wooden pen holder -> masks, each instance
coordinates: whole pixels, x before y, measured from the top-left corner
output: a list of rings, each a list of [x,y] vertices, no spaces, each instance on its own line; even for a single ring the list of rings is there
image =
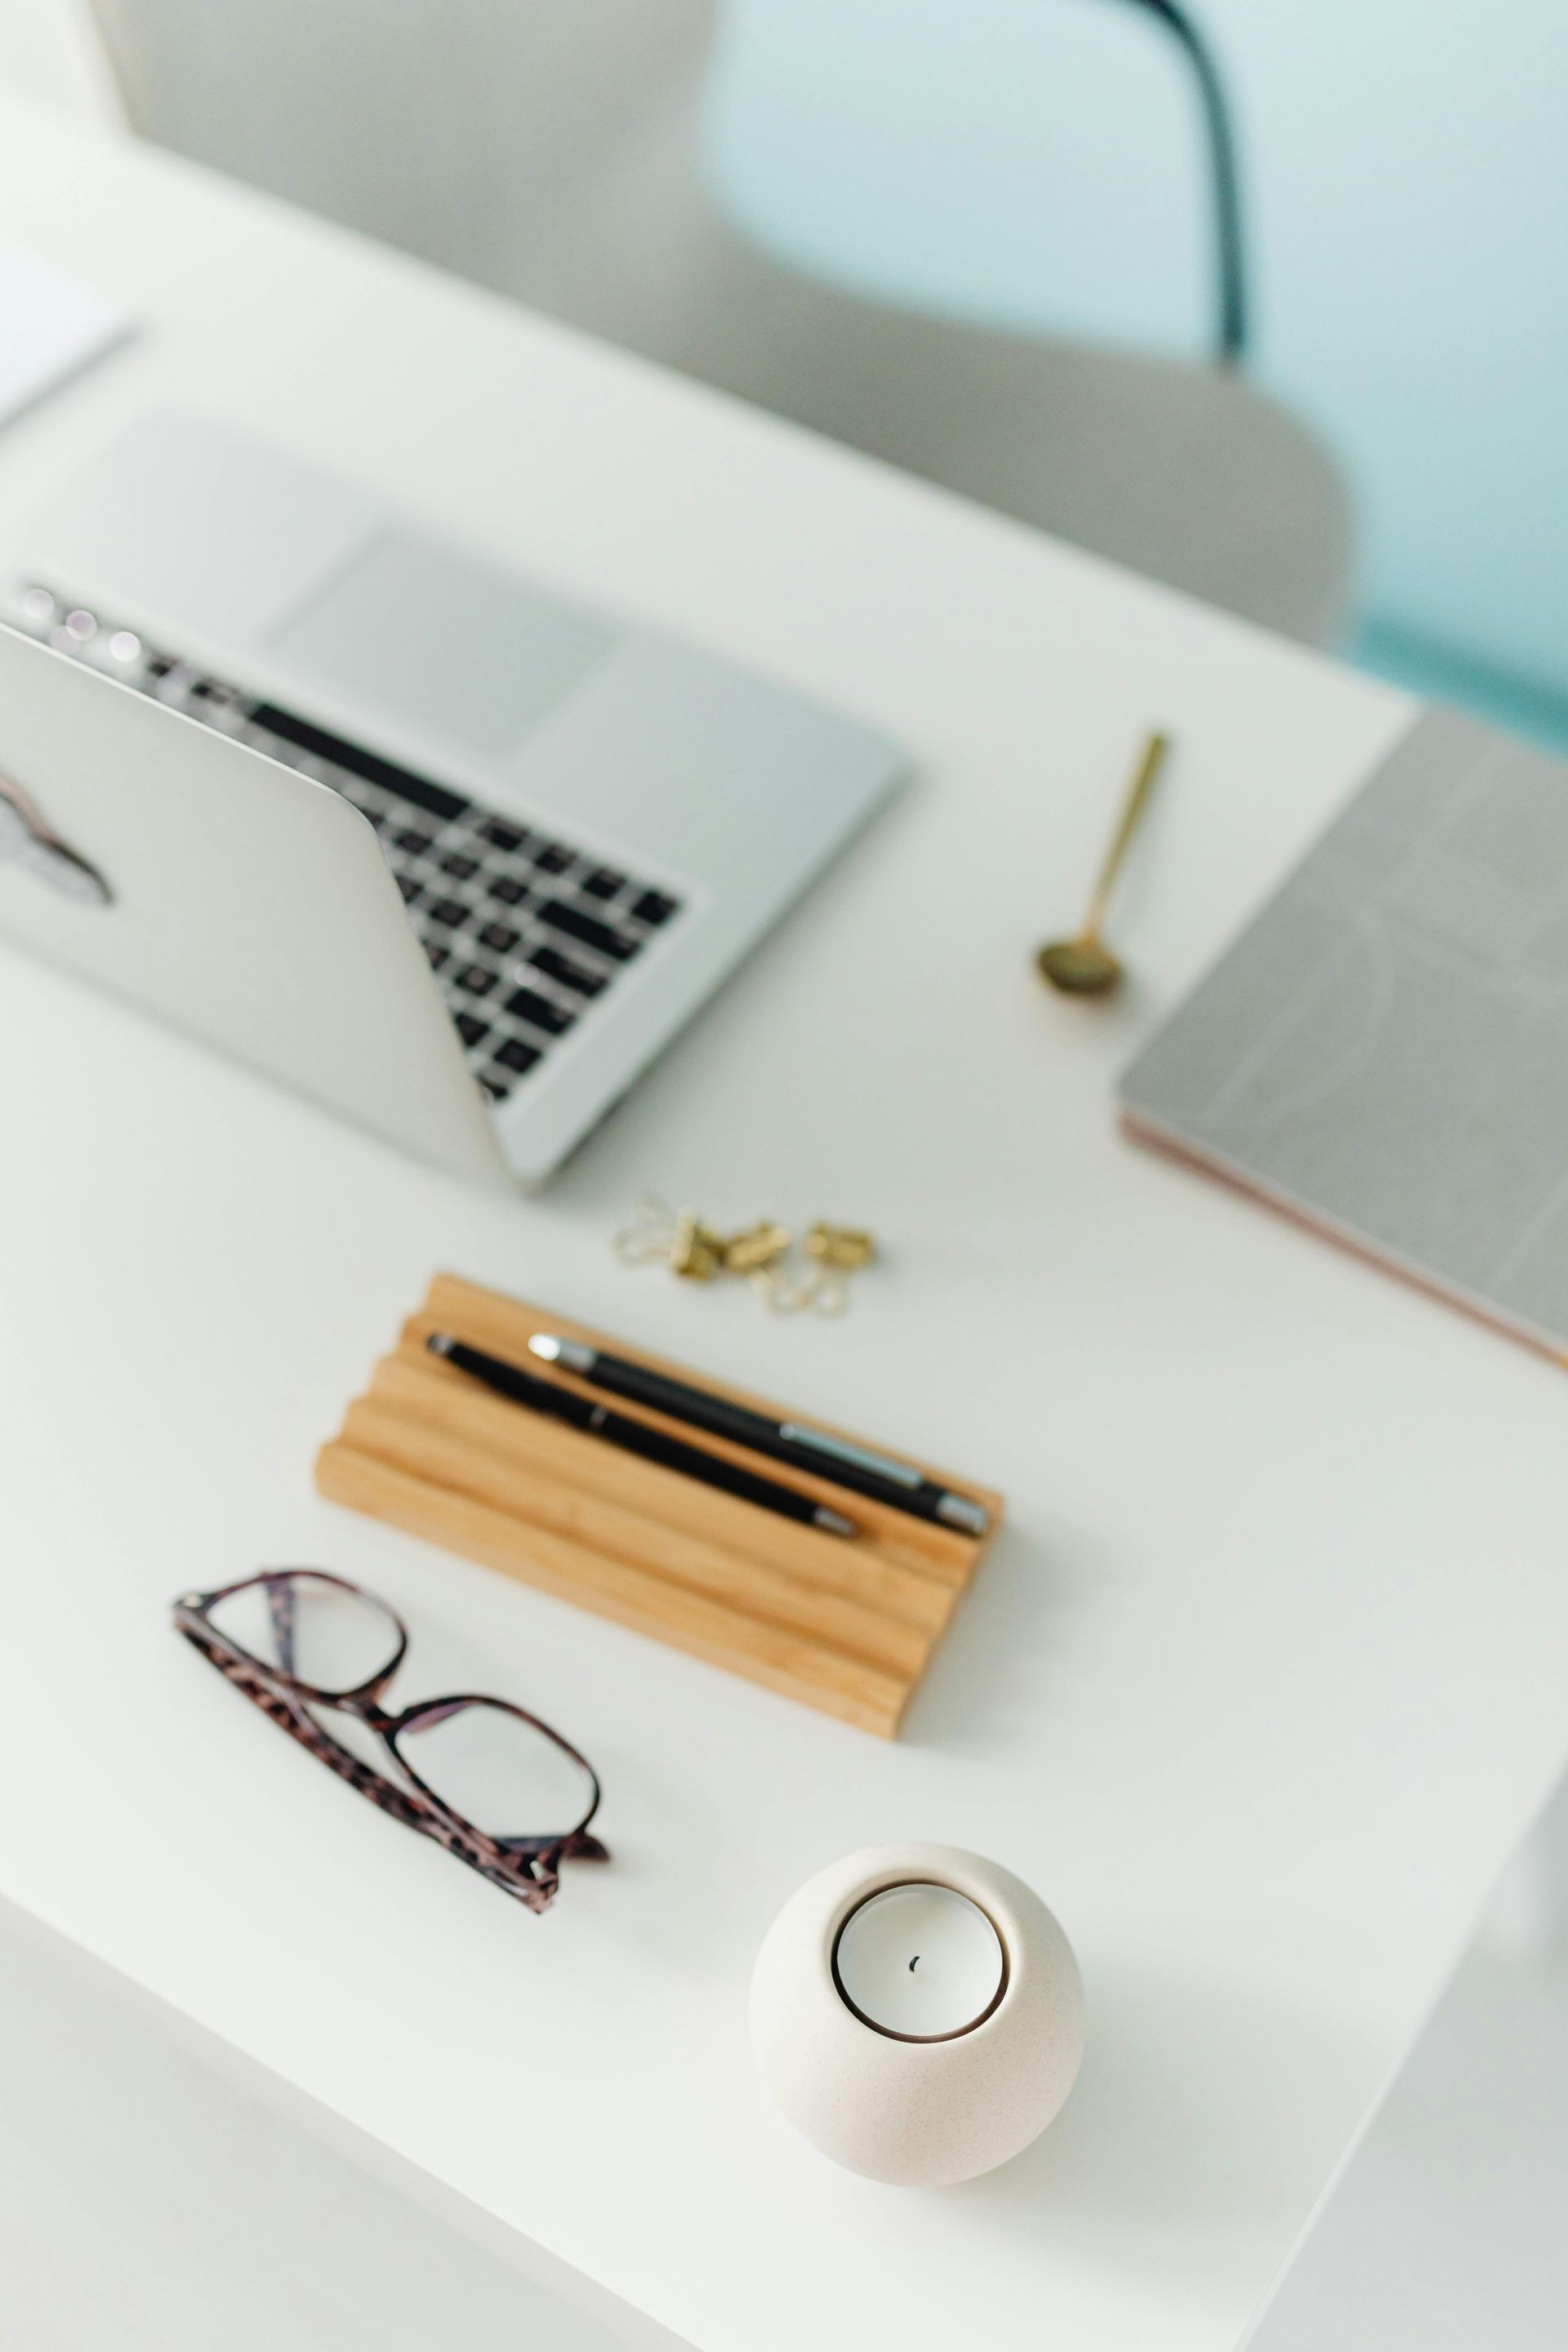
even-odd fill
[[[888,1738],[892,1736],[1002,1514],[1000,1496],[915,1462],[910,1465],[984,1507],[987,1532],[980,1538],[910,1514],[600,1390],[528,1353],[529,1337],[543,1330],[621,1356],[780,1420],[791,1414],[561,1316],[441,1274],[315,1464],[322,1496],[477,1560]],[[426,1350],[431,1333],[441,1331],[708,1452],[760,1472],[853,1517],[859,1535],[845,1539],[760,1507],[496,1396]]]

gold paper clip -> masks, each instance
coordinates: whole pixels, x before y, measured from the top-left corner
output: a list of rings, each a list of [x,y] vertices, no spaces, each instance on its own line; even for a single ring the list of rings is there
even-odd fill
[[[802,1237],[800,1247],[808,1264],[799,1274],[789,1264],[795,1236],[775,1219],[764,1218],[726,1237],[706,1224],[695,1211],[674,1212],[659,1196],[648,1193],[636,1202],[631,1223],[614,1236],[614,1253],[626,1265],[663,1264],[679,1278],[708,1283],[727,1273],[747,1280],[773,1313],[784,1315],[808,1310],[826,1316],[838,1316],[847,1305],[848,1276],[874,1260],[877,1246],[869,1232],[816,1221]]]
[[[803,1247],[816,1267],[807,1301],[814,1312],[829,1316],[843,1313],[847,1303],[849,1276],[872,1262],[877,1252],[873,1236],[867,1230],[835,1226],[818,1219],[806,1232]]]

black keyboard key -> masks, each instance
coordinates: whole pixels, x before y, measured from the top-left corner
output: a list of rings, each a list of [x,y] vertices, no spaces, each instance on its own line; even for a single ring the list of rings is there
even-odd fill
[[[506,1011],[510,1014],[550,1034],[561,1034],[572,1027],[575,1016],[532,989],[524,987],[517,991],[506,1000]]]
[[[533,863],[538,869],[550,874],[558,874],[566,870],[574,862],[574,853],[559,845],[546,844],[533,853]]]
[[[445,823],[465,814],[470,804],[463,798],[357,745],[271,704],[256,704],[251,714],[253,723],[281,740],[287,741],[416,805]]]
[[[581,888],[584,894],[599,899],[607,900],[616,897],[625,886],[627,877],[610,869],[597,869],[582,882]]]
[[[455,1024],[465,1045],[471,1050],[479,1045],[489,1033],[489,1024],[467,1012],[460,1012],[455,1017]]]
[[[528,960],[536,969],[583,995],[592,997],[600,992],[606,983],[606,976],[594,971],[551,947],[542,947],[532,951]]]
[[[508,1072],[520,1075],[532,1068],[542,1057],[542,1050],[516,1038],[510,1038],[495,1051],[494,1061]]]
[[[521,848],[527,836],[523,831],[498,818],[490,818],[479,826],[480,835],[493,846],[508,855],[513,854]]]
[[[469,911],[463,904],[455,900],[435,900],[427,909],[428,919],[448,928],[456,928],[464,922]]]
[[[433,971],[439,971],[451,961],[451,950],[443,944],[426,942],[424,946],[427,960]]]
[[[519,944],[521,934],[501,922],[492,921],[483,926],[479,934],[480,942],[497,955],[507,955]]]
[[[518,906],[526,902],[529,894],[524,885],[513,877],[503,876],[492,878],[488,887],[488,896],[508,906]]]
[[[628,961],[637,953],[641,943],[614,930],[596,919],[561,900],[547,901],[540,911],[540,921],[619,961]]]
[[[425,895],[422,886],[409,875],[400,875],[395,877],[398,888],[406,906],[415,906],[420,903]]]
[[[393,836],[395,846],[410,856],[421,855],[432,846],[433,836],[427,833],[413,828],[405,828],[399,831]]]
[[[643,893],[634,904],[631,912],[638,919],[651,926],[662,925],[678,909],[679,902],[661,892],[650,890]]]
[[[440,862],[443,870],[457,879],[468,880],[479,871],[479,860],[462,853],[453,853],[443,857]]]
[[[489,994],[498,983],[500,975],[489,968],[477,964],[468,964],[460,968],[454,975],[455,984],[468,994],[481,997]]]

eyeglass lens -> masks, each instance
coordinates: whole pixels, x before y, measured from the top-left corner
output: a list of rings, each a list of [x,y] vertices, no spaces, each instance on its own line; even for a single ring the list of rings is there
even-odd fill
[[[396,1745],[403,1759],[438,1800],[485,1833],[499,1839],[523,1838],[546,1840],[565,1834],[584,1817],[593,1790],[584,1769],[544,1733],[507,1708],[483,1699],[461,1701],[417,1716],[399,1730]]]
[[[305,1570],[251,1581],[213,1605],[208,1621],[224,1638],[263,1665],[322,1690],[341,1694],[357,1690],[389,1665],[399,1649],[399,1629],[391,1613],[370,1597]]]

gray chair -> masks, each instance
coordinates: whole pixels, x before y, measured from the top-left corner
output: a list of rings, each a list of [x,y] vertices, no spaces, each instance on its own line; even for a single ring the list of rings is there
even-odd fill
[[[1286,634],[1323,645],[1339,635],[1348,603],[1352,539],[1349,501],[1337,467],[1317,440],[1231,366],[1186,364],[973,326],[882,304],[808,277],[763,252],[722,218],[699,172],[699,123],[712,29],[710,0],[95,0],[134,122],[144,134],[903,467]]]

